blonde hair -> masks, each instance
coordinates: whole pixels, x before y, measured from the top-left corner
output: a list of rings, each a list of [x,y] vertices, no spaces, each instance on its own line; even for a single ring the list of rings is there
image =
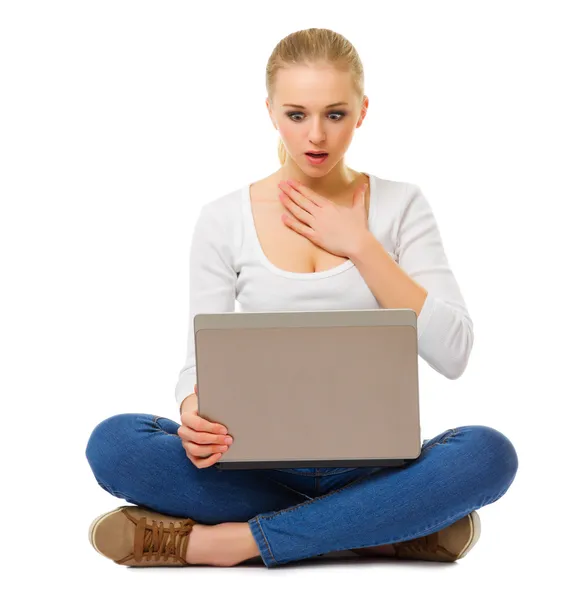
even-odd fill
[[[364,79],[363,66],[356,49],[344,36],[329,29],[311,28],[294,32],[279,41],[269,57],[266,69],[266,89],[271,105],[274,94],[276,78],[278,71],[289,66],[319,64],[326,63],[342,71],[351,72],[353,85],[358,98],[364,98]],[[287,152],[283,142],[279,138],[278,149],[278,156],[281,166],[285,163]]]

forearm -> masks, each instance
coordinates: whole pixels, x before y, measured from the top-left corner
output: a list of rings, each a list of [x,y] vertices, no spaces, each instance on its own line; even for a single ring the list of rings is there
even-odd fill
[[[382,308],[413,308],[418,318],[428,294],[427,290],[410,277],[392,258],[378,240],[368,231],[361,239],[354,250],[348,258],[355,264],[364,280]]]
[[[198,397],[196,393],[193,393],[186,397],[181,404],[180,409],[181,416],[186,410],[191,412],[197,410],[198,412]]]

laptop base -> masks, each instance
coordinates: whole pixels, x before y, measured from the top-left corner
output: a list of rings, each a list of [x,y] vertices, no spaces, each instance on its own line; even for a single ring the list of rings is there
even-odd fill
[[[304,468],[325,468],[332,467],[336,468],[371,467],[403,467],[417,459],[413,458],[411,459],[357,459],[349,461],[343,460],[311,460],[273,461],[246,461],[218,462],[214,466],[222,470],[261,469]]]

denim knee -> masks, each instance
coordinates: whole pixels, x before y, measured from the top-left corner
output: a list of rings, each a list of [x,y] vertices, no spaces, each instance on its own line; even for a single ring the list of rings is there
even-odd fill
[[[508,437],[498,430],[486,425],[472,426],[474,442],[474,446],[478,451],[479,455],[486,459],[489,463],[490,467],[502,476],[504,484],[508,486],[512,482],[516,475],[518,468],[518,456],[514,446]]]
[[[132,440],[132,435],[136,430],[138,413],[124,413],[111,416],[100,422],[91,433],[86,447],[85,454],[91,468],[98,481],[105,482],[111,473],[115,473],[120,462],[127,455],[128,447]]]

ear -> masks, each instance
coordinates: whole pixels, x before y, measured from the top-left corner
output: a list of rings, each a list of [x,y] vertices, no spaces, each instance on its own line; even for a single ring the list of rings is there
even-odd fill
[[[369,104],[369,99],[368,97],[364,95],[364,97],[361,108],[360,112],[360,116],[356,125],[356,129],[362,126],[362,125],[367,113]]]
[[[275,129],[278,130],[278,127],[273,117],[269,99],[267,97],[265,101],[265,102],[268,112],[269,112],[269,116],[272,122]]]

